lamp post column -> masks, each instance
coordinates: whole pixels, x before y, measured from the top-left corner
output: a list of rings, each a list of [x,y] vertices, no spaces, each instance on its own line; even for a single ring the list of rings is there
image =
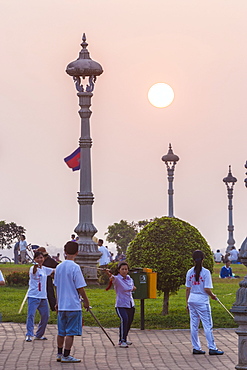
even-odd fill
[[[232,204],[233,196],[233,188],[236,181],[237,183],[237,179],[236,178],[232,176],[231,170],[231,166],[229,166],[229,171],[228,176],[223,179],[223,182],[225,182],[227,188],[228,202],[229,219],[228,230],[228,239],[227,243],[228,245],[226,251],[227,253],[234,247],[235,243],[235,241],[233,235],[234,230],[233,219],[233,202]]]
[[[92,239],[97,230],[92,221],[92,207],[94,200],[91,183],[91,154],[92,140],[90,136],[90,117],[92,113],[90,109],[91,103],[91,99],[93,95],[94,85],[97,77],[104,72],[100,64],[92,60],[87,49],[86,37],[83,33],[82,42],[82,49],[77,60],[71,63],[67,66],[66,71],[73,79],[78,93],[80,109],[79,113],[81,120],[81,136],[79,140],[80,152],[80,191],[78,192],[79,214],[79,222],[74,231],[79,235],[79,252],[76,258],[76,262],[80,265],[88,284],[97,284],[97,262],[102,254],[98,250],[97,244]],[[81,81],[88,77],[88,83],[85,88]]]
[[[174,192],[173,188],[173,184],[175,167],[176,164],[179,159],[179,157],[173,153],[172,147],[170,143],[169,145],[169,149],[167,154],[162,157],[162,161],[164,161],[166,165],[167,169],[168,181],[168,217],[174,217],[173,197]]]

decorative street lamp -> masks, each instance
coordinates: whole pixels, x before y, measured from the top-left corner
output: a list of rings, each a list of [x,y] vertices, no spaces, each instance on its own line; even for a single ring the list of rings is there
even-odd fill
[[[237,183],[237,179],[236,178],[232,176],[231,170],[231,166],[229,166],[229,171],[228,176],[223,179],[223,182],[226,184],[228,197],[229,201],[228,207],[229,213],[229,223],[228,227],[229,237],[227,242],[228,244],[226,251],[228,253],[232,248],[235,244],[235,241],[233,237],[234,226],[233,225],[233,206],[232,202],[233,196],[233,188],[236,181]]]
[[[175,166],[179,159],[179,157],[173,153],[172,147],[170,143],[169,145],[169,149],[167,154],[162,157],[162,161],[164,161],[166,165],[167,168],[168,180],[169,185],[168,190],[168,217],[174,217],[173,206],[173,196],[174,192],[173,187],[174,174]]]
[[[79,223],[74,230],[79,237],[79,252],[76,261],[81,267],[88,283],[93,284],[97,283],[97,273],[96,266],[101,254],[98,250],[97,244],[92,239],[97,230],[92,221],[92,206],[94,199],[91,187],[91,152],[92,140],[90,136],[90,120],[91,112],[89,108],[91,105],[91,99],[93,95],[94,85],[97,77],[104,72],[100,64],[92,60],[87,49],[86,37],[84,32],[82,39],[82,49],[77,60],[73,61],[67,66],[66,71],[73,79],[78,93],[80,109],[78,112],[81,118],[81,136],[79,140],[80,152],[80,191],[78,192],[79,214]],[[83,85],[83,80],[88,77],[88,82],[85,88]]]

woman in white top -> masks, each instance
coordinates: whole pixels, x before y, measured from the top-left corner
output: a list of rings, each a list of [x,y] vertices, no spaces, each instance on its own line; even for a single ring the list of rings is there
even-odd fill
[[[222,355],[224,352],[217,349],[213,335],[213,324],[211,314],[211,309],[209,301],[209,295],[212,299],[217,300],[217,296],[212,293],[211,289],[213,288],[210,270],[202,267],[204,256],[203,252],[197,249],[193,254],[193,259],[196,266],[188,270],[186,277],[186,294],[187,308],[190,314],[190,320],[191,340],[193,348],[193,355],[206,354],[201,348],[200,341],[198,335],[198,331],[200,320],[202,323],[209,350],[209,355]]]
[[[35,251],[34,256],[34,261],[37,263],[29,269],[29,278],[28,301],[28,312],[26,324],[27,331],[26,336],[26,341],[31,342],[34,335],[34,323],[36,310],[38,310],[41,317],[36,334],[34,339],[41,340],[46,340],[47,338],[43,336],[48,322],[49,316],[49,311],[47,299],[46,282],[47,284],[47,276],[51,275],[55,271],[54,269],[42,266],[44,259],[42,252]]]
[[[0,272],[0,285],[5,285],[5,280],[1,271]]]

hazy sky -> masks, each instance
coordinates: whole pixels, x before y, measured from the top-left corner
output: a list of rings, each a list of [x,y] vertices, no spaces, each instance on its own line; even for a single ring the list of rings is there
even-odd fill
[[[108,226],[123,219],[134,221],[167,215],[167,178],[165,165],[160,159],[168,150],[169,141],[180,160],[176,166],[174,186],[174,215],[197,227],[213,249],[226,249],[228,216],[226,187],[222,180],[228,173],[228,164],[232,165],[233,175],[238,179],[234,192],[234,218],[236,247],[238,248],[247,234],[246,220],[247,190],[244,185],[247,135],[246,117],[247,55],[247,0],[179,0],[93,0],[89,1],[75,0],[0,0],[1,67],[0,152],[1,180],[0,220],[13,221],[27,229],[27,241],[33,244],[50,245],[49,252],[61,251],[78,222],[77,192],[79,188],[79,172],[72,173],[62,160],[77,148],[80,131],[79,105],[73,81],[65,72],[66,66],[78,57],[82,35],[85,31],[91,57],[102,65],[104,72],[97,80],[92,100],[91,135],[93,140],[92,155],[92,180],[95,199],[93,207],[93,221],[98,231],[96,236],[103,239]],[[147,99],[148,89],[156,82],[165,82],[174,89],[175,99],[169,107],[161,109],[152,106]]]

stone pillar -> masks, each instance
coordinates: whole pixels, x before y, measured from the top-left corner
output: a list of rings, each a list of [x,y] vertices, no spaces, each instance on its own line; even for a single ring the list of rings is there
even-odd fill
[[[236,301],[233,305],[231,311],[233,313],[235,321],[239,326],[236,332],[238,336],[238,363],[235,367],[235,369],[240,370],[247,370],[247,274],[239,284],[240,288],[238,290],[236,294]],[[242,263],[247,267],[247,237],[241,247],[239,257]]]

